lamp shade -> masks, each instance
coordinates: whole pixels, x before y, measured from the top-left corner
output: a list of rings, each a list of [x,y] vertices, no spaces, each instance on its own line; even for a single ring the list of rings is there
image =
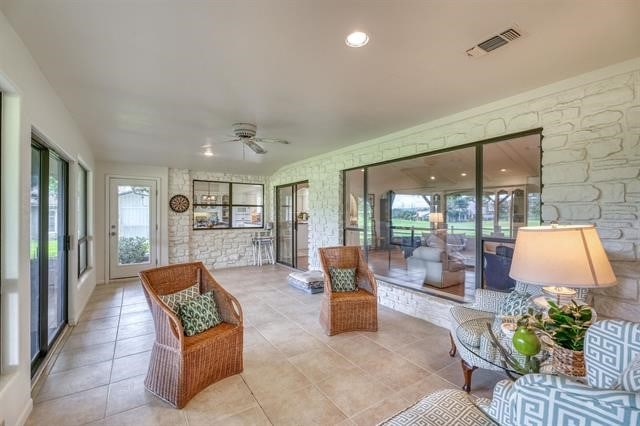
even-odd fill
[[[429,213],[429,222],[436,223],[440,223],[444,222],[443,213],[439,212],[434,212],[436,213]]]
[[[509,276],[516,280],[536,285],[578,287],[608,287],[616,284],[616,279],[595,227],[591,225],[571,225],[565,226],[554,225],[550,226],[528,227],[519,228]]]

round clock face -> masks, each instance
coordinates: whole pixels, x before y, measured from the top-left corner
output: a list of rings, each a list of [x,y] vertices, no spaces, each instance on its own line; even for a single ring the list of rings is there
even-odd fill
[[[182,213],[188,210],[190,203],[187,197],[183,195],[174,195],[170,200],[170,208],[175,212]]]

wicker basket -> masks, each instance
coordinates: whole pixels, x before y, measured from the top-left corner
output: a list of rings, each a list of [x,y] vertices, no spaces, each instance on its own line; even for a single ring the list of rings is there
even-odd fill
[[[586,373],[584,358],[584,353],[581,351],[575,351],[561,347],[557,345],[553,347],[552,362],[554,371],[564,375],[576,377],[584,377]]]

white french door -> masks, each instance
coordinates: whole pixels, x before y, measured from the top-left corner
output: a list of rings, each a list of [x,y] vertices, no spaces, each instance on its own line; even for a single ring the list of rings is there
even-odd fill
[[[155,180],[128,178],[109,178],[109,185],[109,279],[136,277],[140,271],[157,265],[157,184]]]

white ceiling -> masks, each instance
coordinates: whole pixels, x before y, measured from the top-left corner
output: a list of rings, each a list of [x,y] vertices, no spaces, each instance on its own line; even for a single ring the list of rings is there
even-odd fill
[[[280,0],[245,1],[133,0],[0,0],[0,6],[76,119],[99,159],[220,171],[267,174],[290,162],[382,135],[640,55],[640,2],[636,0],[482,0],[433,1],[419,0]],[[268,154],[259,157],[248,150],[243,162],[241,144],[214,145],[215,157],[203,157],[201,145],[226,139],[236,121],[256,122],[259,136],[289,139],[292,145],[267,145]],[[482,58],[467,58],[465,50],[515,23],[527,36]],[[369,32],[371,41],[365,48],[351,49],[345,46],[344,37],[355,28]]]

